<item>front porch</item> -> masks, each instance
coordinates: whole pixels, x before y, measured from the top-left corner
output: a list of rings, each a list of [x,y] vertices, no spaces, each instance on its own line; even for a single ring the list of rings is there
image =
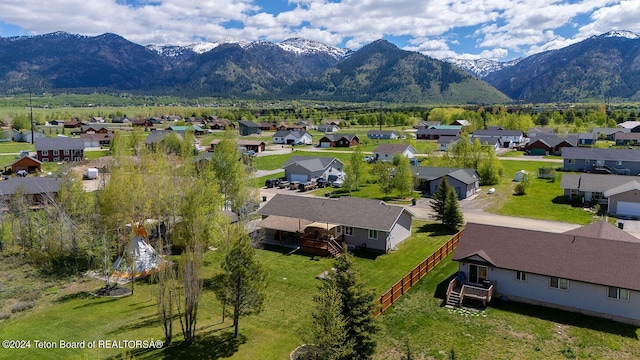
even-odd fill
[[[471,299],[481,301],[484,307],[485,305],[492,300],[496,287],[496,281],[485,280],[480,284],[476,284],[465,281],[458,276],[451,280],[447,289],[446,298],[446,306],[454,308],[462,307],[464,299]]]

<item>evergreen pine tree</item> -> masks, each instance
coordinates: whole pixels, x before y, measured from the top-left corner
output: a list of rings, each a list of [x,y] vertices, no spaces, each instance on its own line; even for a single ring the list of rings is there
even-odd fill
[[[448,228],[455,230],[459,229],[464,223],[462,212],[460,210],[458,202],[457,195],[454,189],[449,186],[449,190],[445,202],[442,224]]]
[[[450,192],[450,187],[445,177],[444,176],[435,193],[432,197],[431,207],[435,213],[433,218],[438,221],[443,221],[445,212],[445,208],[447,197]]]
[[[334,265],[335,269],[332,279],[335,283],[341,299],[342,305],[342,315],[345,321],[346,341],[351,342],[353,353],[350,359],[355,359],[360,360],[371,359],[375,351],[376,343],[374,336],[378,329],[374,321],[373,313],[374,305],[374,293],[366,288],[352,257],[344,247],[342,253],[336,260]]]

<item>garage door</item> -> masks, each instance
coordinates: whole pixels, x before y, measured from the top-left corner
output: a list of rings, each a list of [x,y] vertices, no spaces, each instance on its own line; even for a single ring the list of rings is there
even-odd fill
[[[617,211],[615,212],[619,215],[635,216],[640,217],[640,203],[628,202],[618,202],[617,207]]]
[[[535,148],[536,149],[531,149],[530,153],[532,154],[530,155],[546,155],[546,153],[545,149],[541,149]]]
[[[306,182],[308,179],[307,175],[299,174],[289,174],[289,178],[288,181],[293,181]]]
[[[331,144],[330,142],[321,142],[320,145],[321,148],[329,148]]]

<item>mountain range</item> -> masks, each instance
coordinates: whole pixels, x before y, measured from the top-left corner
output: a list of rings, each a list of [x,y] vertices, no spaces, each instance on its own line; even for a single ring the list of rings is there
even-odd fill
[[[31,91],[65,91],[69,92],[124,91],[156,95],[205,96],[274,99],[305,99],[351,101],[376,101],[414,103],[506,103],[514,100],[524,102],[570,102],[608,99],[638,100],[640,91],[640,35],[618,31],[592,37],[562,49],[540,53],[506,63],[485,60],[467,61],[456,59],[438,60],[416,52],[405,51],[384,40],[378,40],[354,51],[300,38],[293,38],[277,43],[262,41],[247,42],[230,39],[212,43],[199,43],[186,46],[135,44],[115,34],[104,34],[93,37],[59,32],[41,35],[0,38],[0,92],[7,94]]]

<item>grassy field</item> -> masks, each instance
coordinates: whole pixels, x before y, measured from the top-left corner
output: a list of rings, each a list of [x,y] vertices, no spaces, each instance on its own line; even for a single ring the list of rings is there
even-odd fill
[[[312,299],[319,281],[314,277],[331,267],[331,260],[312,258],[302,255],[286,255],[290,250],[257,250],[257,257],[267,270],[268,295],[262,314],[241,319],[241,332],[243,340],[239,343],[228,339],[230,320],[221,321],[221,306],[215,298],[210,279],[219,272],[222,255],[220,251],[210,251],[206,253],[204,270],[205,288],[198,315],[198,342],[189,348],[178,345],[161,350],[131,352],[137,359],[155,359],[159,357],[191,359],[200,357],[210,359],[225,357],[233,359],[286,359],[290,351],[302,343],[311,323]],[[72,281],[45,281],[26,287],[26,279],[39,276],[28,265],[4,261],[0,265],[0,282],[3,286],[2,301],[6,306],[2,313],[6,313],[11,306],[25,296],[36,304],[32,309],[11,314],[10,318],[0,322],[0,333],[7,339],[52,341],[137,340],[162,339],[162,331],[157,320],[153,285],[145,281],[136,282],[134,296],[116,299],[96,298],[89,294],[103,285],[100,281],[81,277]],[[450,233],[440,231],[440,227],[417,221],[414,225],[414,236],[400,245],[399,250],[385,255],[360,257],[356,259],[363,277],[369,280],[366,285],[381,294],[436,249],[450,237]],[[0,351],[0,359],[29,358],[57,359],[64,358],[103,358],[121,355],[124,351],[117,349],[70,350],[62,349],[37,349]],[[175,322],[174,334],[179,334],[179,324]],[[181,336],[176,336],[176,345],[180,342]]]
[[[399,351],[405,352],[407,342],[415,359],[607,359],[636,359],[640,357],[639,330],[635,327],[597,318],[540,307],[496,300],[483,312],[466,311],[462,310],[454,311],[441,306],[448,281],[457,270],[457,264],[447,258],[406,295],[379,318],[385,336],[380,337],[376,359],[400,359]]]

